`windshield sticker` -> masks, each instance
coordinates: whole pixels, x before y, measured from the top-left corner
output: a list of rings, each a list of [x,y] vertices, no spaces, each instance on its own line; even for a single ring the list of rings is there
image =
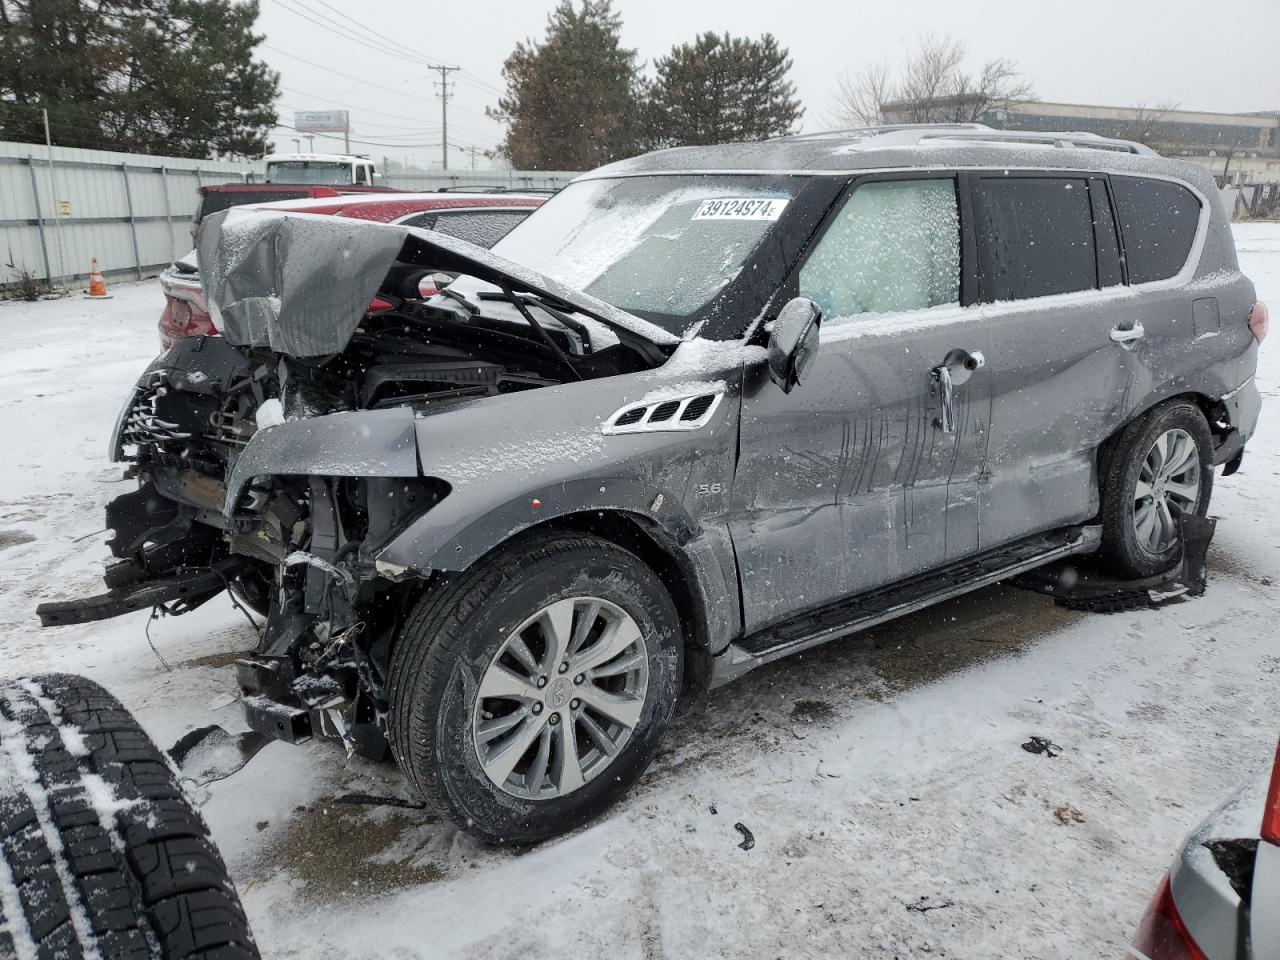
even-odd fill
[[[733,198],[703,200],[693,215],[692,220],[740,220],[777,221],[790,200],[786,199]]]

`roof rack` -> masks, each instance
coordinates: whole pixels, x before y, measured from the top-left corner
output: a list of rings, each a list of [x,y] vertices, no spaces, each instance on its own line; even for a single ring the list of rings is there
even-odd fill
[[[922,143],[933,141],[999,143],[1049,146],[1062,149],[1073,148],[1094,149],[1148,156],[1159,156],[1156,152],[1145,145],[1132,141],[1110,138],[1087,132],[1051,132],[1008,130],[995,130],[987,128],[979,131],[955,132],[924,131],[917,142]]]
[[[1051,132],[996,129],[982,123],[938,123],[934,124],[893,124],[858,127],[779,137],[774,140],[787,142],[834,139],[852,141],[856,149],[898,146],[912,146],[931,142],[1013,144],[1067,148],[1095,149],[1148,156],[1159,156],[1156,152],[1137,142],[1106,137],[1086,132]]]
[[[978,123],[936,123],[934,124],[893,124],[871,125],[788,135],[772,138],[773,141],[798,141],[832,139],[868,139],[887,134],[908,131],[988,131],[993,129],[988,126]]]

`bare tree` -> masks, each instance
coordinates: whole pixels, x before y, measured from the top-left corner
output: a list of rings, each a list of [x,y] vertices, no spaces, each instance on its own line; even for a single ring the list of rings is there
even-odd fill
[[[976,74],[964,71],[965,45],[955,37],[924,35],[917,42],[917,48],[899,67],[896,74],[889,64],[881,63],[843,74],[837,80],[836,108],[833,119],[841,125],[874,125],[892,122],[917,123],[972,122],[1003,102],[1034,99],[1033,90],[1012,61],[1004,57],[985,62]]]
[[[882,110],[882,105],[891,100],[892,83],[890,66],[883,62],[862,67],[856,73],[846,72],[837,77],[837,92],[838,110],[835,120],[838,125],[880,125],[888,122]]]
[[[1178,108],[1180,102],[1169,100],[1163,100],[1151,105],[1142,102],[1134,106],[1134,116],[1120,124],[1119,134],[1122,138],[1141,143],[1154,148],[1158,142],[1158,127],[1166,119],[1168,114]]]

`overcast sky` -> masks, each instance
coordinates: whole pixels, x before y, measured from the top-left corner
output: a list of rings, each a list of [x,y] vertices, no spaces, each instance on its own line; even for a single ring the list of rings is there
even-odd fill
[[[804,130],[830,127],[837,75],[870,62],[900,60],[923,31],[953,35],[966,43],[971,67],[1003,55],[1015,61],[1042,100],[1130,106],[1172,101],[1187,109],[1241,112],[1280,109],[1280,66],[1262,49],[1280,36],[1280,0],[1233,0],[1228,4],[1165,0],[1078,0],[1070,5],[1021,0],[906,0],[875,2],[786,0],[614,0],[623,17],[623,39],[648,66],[672,46],[706,30],[752,36],[773,32],[795,60],[791,74],[805,108]],[[294,109],[349,109],[353,131],[352,151],[427,164],[440,164],[440,108],[430,64],[458,65],[449,110],[450,167],[469,167],[471,158],[457,147],[492,148],[503,136],[502,126],[484,117],[484,108],[497,102],[502,63],[518,39],[542,39],[553,0],[478,0],[441,4],[394,0],[262,0],[258,29],[267,36],[261,56],[282,73],[281,120],[291,124]],[[293,150],[291,130],[277,130],[274,139],[278,150]],[[341,141],[316,137],[315,150],[341,148]],[[374,35],[399,40],[398,49]]]

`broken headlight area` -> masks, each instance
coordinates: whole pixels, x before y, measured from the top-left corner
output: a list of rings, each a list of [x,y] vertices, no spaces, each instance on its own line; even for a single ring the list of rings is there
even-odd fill
[[[355,277],[346,275],[343,240],[321,267],[307,242],[303,283],[290,268],[269,269],[236,251],[274,262],[290,249],[273,239],[281,232],[307,238],[315,223],[271,218],[249,224],[254,243],[210,247],[202,273],[218,292],[209,305],[221,312],[223,335],[182,338],[148,367],[128,399],[112,436],[111,455],[139,485],[107,506],[111,556],[102,596],[40,605],[44,625],[81,623],[146,609],[183,614],[228,589],[236,603],[261,616],[258,646],[240,674],[255,728],[288,739],[327,733],[350,745],[381,744],[385,681],[391,643],[429,571],[375,560],[378,550],[450,492],[445,482],[420,476],[415,422],[485,398],[649,368],[665,360],[671,337],[629,315],[475,251],[401,230],[370,234],[371,241],[390,237],[404,262],[378,263],[373,244]],[[420,276],[451,265],[495,284],[496,289],[440,302],[419,299]],[[382,308],[370,313],[365,287],[377,289]]]
[[[274,571],[268,613],[255,656],[236,663],[249,725],[259,732],[293,742],[320,735],[338,738],[350,749],[375,759],[385,756],[386,679],[392,641],[425,580],[414,577],[389,579],[377,567],[372,554],[399,530],[448,495],[448,485],[428,478],[310,478],[278,478],[252,489],[232,521],[231,546],[240,556],[253,552]]]

